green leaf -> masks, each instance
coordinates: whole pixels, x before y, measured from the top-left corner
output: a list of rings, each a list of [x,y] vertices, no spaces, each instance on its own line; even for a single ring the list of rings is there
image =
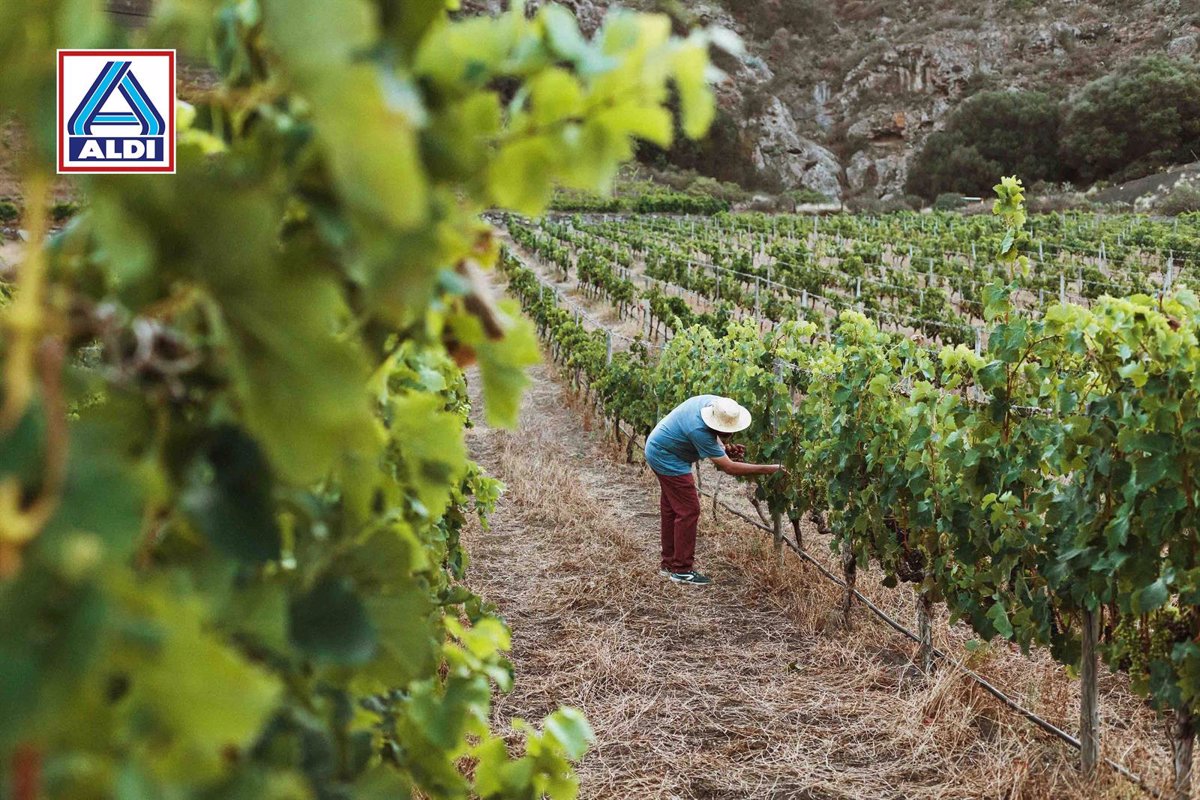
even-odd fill
[[[670,147],[674,133],[670,113],[664,108],[657,106],[649,106],[626,103],[602,111],[594,117],[595,122],[606,126],[616,136],[632,135],[664,148]],[[613,157],[620,157],[620,151],[612,153]]]
[[[413,790],[411,782],[406,776],[389,765],[385,764],[373,767],[354,784],[353,795],[357,800],[395,800],[399,798],[412,796]]]
[[[549,126],[581,114],[584,108],[582,92],[577,81],[565,70],[554,68],[541,73],[530,82],[529,87],[534,120],[540,126]]]
[[[450,503],[452,489],[460,483],[467,470],[466,447],[462,438],[462,421],[454,414],[443,411],[444,401],[438,395],[414,393],[391,400],[392,434],[399,457],[397,467],[403,470],[403,483],[412,488],[431,518],[440,518]]]
[[[270,467],[255,441],[235,427],[223,426],[209,432],[197,448],[196,456],[186,471],[180,498],[180,507],[196,527],[217,547],[233,557],[252,563],[274,560],[280,558],[281,540],[271,497],[272,481]]]
[[[130,455],[126,429],[114,420],[131,409],[123,403],[114,402],[86,413],[84,418],[69,426],[69,450],[66,477],[59,506],[40,538],[40,544],[49,547],[63,546],[68,552],[61,553],[69,560],[70,542],[82,533],[96,534],[104,545],[103,557],[117,562],[129,555],[138,543],[136,534],[141,523],[145,486]]]
[[[1010,228],[1006,233],[1001,243],[999,250],[1000,255],[1003,256],[1007,255],[1012,249],[1014,244],[1016,232]]]
[[[1012,311],[1011,289],[999,280],[983,288],[984,320],[990,322]]]
[[[1003,637],[1007,639],[1011,639],[1014,631],[1009,619],[1005,606],[1002,602],[995,601],[987,611],[987,618],[991,620],[997,632]]]
[[[141,225],[137,216],[125,213],[123,208],[111,200],[111,195],[101,194],[92,205],[88,216],[100,246],[99,259],[109,265],[118,285],[131,284],[146,277],[153,266],[156,253],[150,237]]]
[[[1008,365],[1004,362],[999,360],[995,360],[988,363],[977,371],[977,377],[981,388],[989,391],[1002,385],[1006,382],[1008,373]]]
[[[681,47],[675,56],[673,74],[680,100],[682,124],[685,135],[692,139],[698,139],[706,133],[715,115],[715,101],[707,80],[706,72],[708,64],[706,49],[697,41]]]
[[[575,17],[565,8],[555,3],[549,3],[539,11],[538,18],[545,30],[548,43],[556,55],[565,60],[576,62],[586,59],[589,55],[590,46],[580,32]]]
[[[290,640],[304,653],[318,662],[348,666],[362,665],[371,660],[377,651],[378,634],[351,579],[330,575],[322,577],[309,591],[292,601],[289,613]]]
[[[491,694],[486,679],[478,676],[469,678],[458,676],[453,676],[447,680],[444,692],[439,694],[432,683],[425,682],[414,689],[407,707],[411,718],[418,725],[422,735],[436,746],[447,750],[457,748],[467,733],[485,730]]]
[[[336,336],[334,328],[343,310],[334,284],[321,278],[279,275],[279,283],[228,297],[224,305],[236,342],[230,353],[243,404],[246,425],[270,457],[271,462],[284,478],[299,484],[317,480],[337,465],[340,453],[377,441],[365,390],[367,371],[363,352],[352,343]]]
[[[1144,387],[1148,380],[1148,375],[1146,371],[1145,364],[1139,361],[1125,364],[1118,368],[1118,373],[1121,377],[1131,381],[1136,388],[1140,388]]]
[[[506,625],[497,618],[485,617],[470,626],[464,626],[456,620],[446,620],[447,627],[471,654],[480,659],[487,659],[509,650],[511,643],[511,634]]]
[[[582,712],[575,708],[563,707],[546,718],[543,726],[545,731],[554,736],[568,758],[575,760],[582,758],[591,743],[595,741],[594,732]]]
[[[403,229],[417,225],[427,218],[427,185],[417,142],[419,103],[399,104],[393,100],[404,94],[383,84],[402,80],[361,62],[362,51],[370,46],[376,33],[368,4],[354,0],[332,3],[321,0],[266,0],[264,14],[265,34],[298,90],[308,97],[319,140],[330,162],[339,191],[348,204],[380,220]],[[414,99],[419,94],[410,87],[409,92]]]
[[[1170,591],[1164,579],[1160,577],[1149,585],[1131,594],[1131,609],[1134,614],[1147,614],[1165,605],[1170,598]]]
[[[555,158],[551,141],[543,136],[534,136],[513,141],[501,148],[490,168],[489,186],[495,203],[499,206],[529,215],[539,214],[549,202],[552,189],[552,181]]]
[[[40,402],[35,401],[30,404],[12,429],[0,433],[0,480],[12,477],[25,486],[32,486],[40,477],[44,468],[44,443],[46,435],[45,413]]]
[[[488,737],[476,747],[473,752],[476,762],[474,790],[480,797],[487,798],[501,794],[505,789],[505,767],[508,762],[508,754],[504,740],[498,737]]]
[[[520,317],[518,322],[506,332],[505,338],[499,342],[485,342],[478,346],[480,373],[483,381],[486,417],[489,425],[505,427],[515,427],[517,423],[520,394],[529,383],[527,368],[541,361],[541,354],[534,329],[528,321]],[[501,305],[506,311],[516,314],[516,307],[507,303]]]
[[[131,585],[124,587],[125,605],[132,612],[120,629],[122,638],[115,642],[110,667],[117,675],[128,669],[130,693],[120,701],[119,712],[138,724],[158,731],[161,752],[154,755],[160,769],[177,776],[186,775],[195,780],[220,775],[231,748],[249,747],[282,696],[279,684],[271,675],[244,660],[226,642],[208,630],[203,606],[193,598],[169,596],[162,582],[153,586]]]
[[[423,580],[416,576],[407,576],[394,582],[387,591],[373,592],[363,602],[378,636],[379,650],[375,659],[366,669],[367,673],[379,681],[382,687],[392,687],[406,683],[428,673],[437,664],[438,644],[433,607]]]

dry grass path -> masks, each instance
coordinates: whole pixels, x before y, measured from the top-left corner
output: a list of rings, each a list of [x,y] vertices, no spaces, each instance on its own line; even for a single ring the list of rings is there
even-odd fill
[[[1082,798],[1135,796],[1126,786],[1080,787],[1068,751],[1041,737],[949,671],[929,681],[916,674],[908,642],[863,618],[855,632],[847,635],[831,618],[838,591],[797,562],[776,568],[759,533],[745,526],[704,514],[697,565],[718,581],[708,588],[678,586],[657,575],[657,484],[640,466],[627,466],[551,373],[550,366],[533,369],[535,384],[526,397],[519,431],[489,429],[478,415],[468,440],[474,458],[508,486],[487,532],[474,528],[467,534],[470,586],[497,604],[514,630],[515,690],[497,703],[496,722],[504,725],[513,715],[536,721],[562,703],[583,708],[599,739],[580,767],[583,798],[873,798]]]

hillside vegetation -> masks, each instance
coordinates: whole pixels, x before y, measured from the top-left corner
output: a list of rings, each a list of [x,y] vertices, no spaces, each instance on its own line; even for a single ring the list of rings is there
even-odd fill
[[[757,188],[782,190],[806,187],[832,197],[897,197],[904,194],[919,153],[934,132],[965,125],[958,112],[966,102],[987,92],[1038,92],[1044,112],[1061,121],[1063,138],[1049,152],[1062,155],[1064,166],[1034,175],[1020,169],[1028,158],[1041,159],[1040,151],[1018,150],[998,159],[987,143],[966,142],[980,153],[959,153],[974,175],[988,174],[988,180],[973,180],[971,194],[984,194],[1000,172],[1083,182],[1134,178],[1167,163],[1195,160],[1198,148],[1194,131],[1180,130],[1178,139],[1143,153],[1122,146],[1123,137],[1139,138],[1135,128],[1108,125],[1110,118],[1138,117],[1154,132],[1173,127],[1156,117],[1186,99],[1200,37],[1200,4],[1197,0],[1133,1],[925,0],[722,0],[641,0],[633,5],[671,10],[682,23],[707,22],[733,27],[748,44],[745,57],[717,59],[730,78],[719,88],[721,105],[708,139],[665,155],[652,151],[649,157]],[[585,25],[597,23],[608,0],[572,0]],[[944,140],[934,145],[936,154],[954,151]],[[1195,115],[1185,101],[1179,118],[1196,119]],[[925,177],[918,174],[915,187],[924,190]]]
[[[1032,181],[1091,183],[1100,180],[1119,181],[1138,177],[1175,163],[1193,160],[1200,147],[1200,66],[1191,60],[1152,56],[1125,63],[1110,74],[1090,82],[1073,97],[1061,101],[1042,91],[988,91],[970,97],[949,114],[944,129],[931,135],[915,157],[907,181],[908,190],[929,199],[943,192],[974,193],[996,174],[1017,172]]]

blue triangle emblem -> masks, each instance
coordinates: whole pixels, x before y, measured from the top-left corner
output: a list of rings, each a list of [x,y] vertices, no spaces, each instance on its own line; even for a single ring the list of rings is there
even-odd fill
[[[68,121],[68,132],[74,136],[93,136],[95,126],[140,125],[142,136],[160,136],[166,131],[163,119],[130,69],[131,61],[108,61]],[[115,92],[119,92],[128,105],[128,110],[105,111],[105,107]]]

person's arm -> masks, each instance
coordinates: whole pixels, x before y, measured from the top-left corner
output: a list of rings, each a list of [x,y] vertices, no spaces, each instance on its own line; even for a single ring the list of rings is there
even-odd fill
[[[735,461],[727,455],[711,458],[713,465],[724,473],[735,476],[758,475],[767,475],[779,472],[783,466],[779,464],[753,464]]]

